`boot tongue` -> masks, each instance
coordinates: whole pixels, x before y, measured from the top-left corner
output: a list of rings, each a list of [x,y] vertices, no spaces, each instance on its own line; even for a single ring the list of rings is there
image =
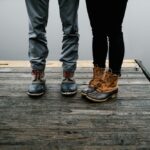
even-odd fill
[[[72,78],[74,74],[73,72],[65,72],[67,71],[63,72],[63,77],[66,78]]]
[[[32,73],[32,79],[33,81],[44,80],[44,72],[36,70],[33,70]]]
[[[72,72],[65,72],[67,71],[63,72],[63,82],[71,83],[74,82],[74,77],[73,79],[74,73]]]

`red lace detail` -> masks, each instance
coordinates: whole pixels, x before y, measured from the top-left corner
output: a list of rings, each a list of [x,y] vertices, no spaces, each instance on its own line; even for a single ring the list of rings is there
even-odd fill
[[[40,79],[44,77],[44,72],[36,70],[32,70],[32,75],[33,75],[35,79]]]
[[[65,78],[69,78],[73,77],[74,73],[72,72],[64,72],[63,75]]]

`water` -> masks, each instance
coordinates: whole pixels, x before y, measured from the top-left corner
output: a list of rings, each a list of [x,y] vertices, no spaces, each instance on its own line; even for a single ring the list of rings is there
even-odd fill
[[[24,0],[0,0],[0,22],[1,20],[0,27],[0,60],[28,60],[28,34],[27,36],[28,29],[28,19],[25,6]],[[125,58],[132,59],[140,59],[149,71],[150,71],[150,39],[150,0],[129,0],[127,9],[123,25],[126,52],[125,54]],[[49,22],[47,28],[48,44],[50,52],[47,60],[59,60],[59,58],[61,51],[62,29],[60,20],[59,16],[59,12],[57,0],[50,0]],[[84,0],[80,0],[79,17],[80,36],[79,59],[83,60],[92,59],[91,46],[91,29],[89,23]]]

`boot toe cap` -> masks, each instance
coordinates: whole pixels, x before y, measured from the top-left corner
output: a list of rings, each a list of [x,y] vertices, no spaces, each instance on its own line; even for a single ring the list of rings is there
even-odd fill
[[[77,91],[77,84],[75,83],[62,83],[61,86],[61,93],[64,95],[71,95],[76,93]]]
[[[34,96],[38,95],[36,96],[44,94],[46,90],[45,84],[32,84],[34,85],[30,85],[28,89],[28,95],[32,95],[31,96],[33,95]]]

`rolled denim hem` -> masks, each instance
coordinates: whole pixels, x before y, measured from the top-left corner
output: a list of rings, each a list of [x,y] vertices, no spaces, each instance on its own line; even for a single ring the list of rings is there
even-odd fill
[[[33,70],[37,70],[43,72],[45,71],[45,64],[44,66],[42,65],[37,65],[31,64],[32,71]]]
[[[75,72],[76,68],[76,63],[74,64],[64,64],[62,65],[63,71],[71,72]]]
[[[74,73],[76,71],[74,70],[63,70],[63,72],[67,72]]]
[[[67,69],[63,68],[63,72],[69,72],[73,73],[77,70],[75,69]]]

